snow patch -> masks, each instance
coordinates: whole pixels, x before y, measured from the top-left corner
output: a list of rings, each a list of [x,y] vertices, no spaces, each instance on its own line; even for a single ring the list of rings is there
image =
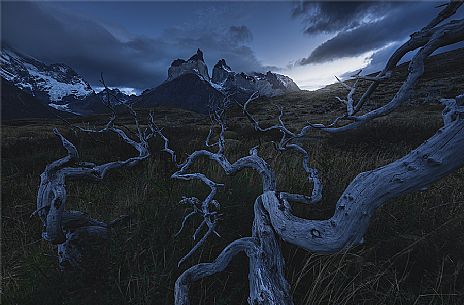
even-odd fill
[[[34,97],[35,95],[34,91],[33,93],[33,88],[31,84],[27,83],[17,83],[16,86],[17,86],[21,89],[26,90],[24,89],[30,90],[30,92]]]
[[[277,74],[275,74],[277,78],[281,83],[281,84],[287,88],[288,88],[289,84],[290,86],[291,80],[289,78],[283,75]]]
[[[73,112],[69,106],[69,104],[63,104],[65,105],[50,103],[48,105],[53,108],[57,110],[71,113],[77,115],[79,115],[79,113]]]
[[[217,90],[221,90],[220,91],[224,90],[224,87],[220,84],[215,83],[213,82],[209,82],[211,86]]]
[[[11,73],[3,69],[3,66],[0,70],[0,75],[4,78],[9,81],[13,80],[15,77],[16,76]]]
[[[50,100],[54,102],[61,101],[65,96],[70,95],[74,95],[78,97],[84,97],[92,93],[88,88],[87,84],[80,79],[76,80],[78,81],[72,84],[60,82],[48,74],[40,71],[33,65],[28,63],[24,63],[24,65],[30,74],[37,82],[38,87],[46,91],[50,97]]]
[[[2,48],[0,60],[1,65],[0,75],[5,79],[12,82],[17,88],[30,92],[33,96],[38,96],[42,99],[49,95],[47,102],[55,103],[63,100],[65,96],[72,96],[77,99],[84,100],[88,95],[93,94],[92,88],[72,70],[64,64],[57,64],[47,65],[30,56],[22,55],[6,48]]]

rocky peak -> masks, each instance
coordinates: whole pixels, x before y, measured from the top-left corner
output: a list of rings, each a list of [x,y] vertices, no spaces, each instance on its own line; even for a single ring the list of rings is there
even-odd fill
[[[189,59],[188,61],[199,61],[197,60],[204,62],[203,53],[198,47],[196,54],[192,55]]]
[[[170,81],[182,75],[187,74],[194,74],[203,79],[209,81],[210,79],[207,66],[204,61],[203,52],[199,49],[196,50],[198,51],[187,60],[181,59],[177,59],[172,62],[170,67],[168,70],[168,77],[167,81]]]
[[[221,59],[215,64],[214,68],[221,68],[229,72],[232,71],[231,69],[226,63],[225,59]]]
[[[240,77],[244,79],[249,81],[254,82],[256,81],[254,77],[247,74],[243,72],[242,72],[238,75],[240,75]]]
[[[62,104],[66,104],[72,102],[84,101],[89,96],[95,94],[90,85],[70,67],[64,64],[46,64],[32,57],[23,54],[12,48],[7,48],[3,46],[1,52],[1,65],[0,74],[5,80],[10,81],[13,85],[37,98],[45,103]]]
[[[187,62],[183,59],[178,59],[174,60],[171,64],[171,67],[175,67],[180,66],[185,63]]]
[[[221,59],[214,65],[212,73],[212,81],[213,83],[222,84],[226,81],[229,76],[235,74],[231,69],[226,63],[225,59]]]

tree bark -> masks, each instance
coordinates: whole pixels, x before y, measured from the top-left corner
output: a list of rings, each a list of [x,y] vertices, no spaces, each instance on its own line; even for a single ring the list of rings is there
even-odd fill
[[[332,218],[325,220],[308,220],[294,216],[291,212],[290,206],[284,197],[285,209],[282,209],[281,198],[274,192],[264,192],[263,197],[263,205],[268,213],[273,227],[279,235],[286,241],[310,251],[321,253],[328,253],[335,252],[347,247],[361,243],[368,226],[370,220],[376,209],[392,199],[421,189],[440,179],[464,165],[464,118],[461,110],[454,110],[455,118],[437,131],[437,133],[417,148],[402,158],[379,168],[359,174],[347,187],[338,201]]]

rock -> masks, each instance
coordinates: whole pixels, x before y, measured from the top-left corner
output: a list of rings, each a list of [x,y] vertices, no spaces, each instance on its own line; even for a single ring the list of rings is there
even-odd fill
[[[212,82],[218,84],[224,84],[224,83],[227,79],[229,75],[233,75],[235,74],[231,69],[226,63],[225,59],[221,59],[214,65],[212,73]]]
[[[203,53],[198,47],[196,54],[192,55],[189,59],[188,61],[200,61],[204,62]]]
[[[202,113],[208,113],[211,101],[218,102],[222,101],[226,95],[230,95],[232,99],[242,102],[249,98],[251,94],[257,91],[263,96],[276,96],[301,89],[288,77],[270,72],[265,74],[261,73],[257,73],[247,74],[243,72],[239,73],[232,71],[231,67],[227,65],[225,59],[221,59],[214,65],[211,80],[208,73],[208,69],[204,61],[203,53],[199,48],[196,53],[187,60],[181,59],[174,60],[168,70],[168,77],[164,83],[157,87],[151,90],[143,92],[141,96],[135,99],[135,103],[143,107],[151,107],[161,105],[181,108],[191,110]]]
[[[186,61],[182,59],[177,59],[172,62],[168,70],[168,77],[166,81],[170,81],[182,75],[192,73],[190,74],[195,74],[207,81],[211,80],[210,79],[208,69],[204,61],[203,52],[198,48],[197,52]]]

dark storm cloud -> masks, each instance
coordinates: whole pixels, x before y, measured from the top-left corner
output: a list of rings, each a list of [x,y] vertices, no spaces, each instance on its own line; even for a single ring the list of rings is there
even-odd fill
[[[359,25],[363,19],[381,16],[386,14],[391,4],[377,1],[366,2],[356,1],[358,2],[335,1],[323,2],[303,1],[297,3],[292,10],[292,17],[302,18],[305,22],[305,33],[309,34],[328,33],[353,28]]]
[[[246,26],[233,26],[213,31],[194,26],[167,29],[158,38],[123,35],[107,26],[45,5],[28,2],[4,2],[3,6],[2,19],[2,39],[10,45],[22,52],[50,63],[61,62],[68,64],[94,86],[98,85],[100,72],[104,72],[105,79],[110,86],[121,87],[132,87],[140,90],[153,87],[166,79],[168,68],[172,60],[178,57],[189,58],[199,46],[205,52],[205,56],[214,62],[221,58],[226,58],[235,69],[246,69],[263,70],[262,66],[256,58],[252,49],[244,44],[252,40],[252,34]]]
[[[341,11],[335,8],[336,4],[323,6],[326,8],[320,11],[322,20],[329,20],[338,27],[328,25],[324,25],[324,21],[308,25],[305,31],[314,32],[336,32],[335,36],[316,47],[308,57],[299,60],[297,63],[303,65],[314,63],[321,63],[345,57],[352,57],[361,55],[367,52],[381,49],[391,44],[397,43],[406,39],[408,35],[418,30],[426,24],[440,10],[435,8],[436,3],[426,2],[419,3],[415,2],[370,3],[366,2],[358,2],[356,3],[346,3],[347,15],[351,20],[346,17],[340,17]],[[337,18],[340,18],[337,23]]]
[[[163,42],[152,39],[139,38],[126,42],[120,40],[102,26],[92,21],[76,17],[62,12],[48,11],[34,3],[26,2],[3,2],[2,35],[4,40],[17,49],[27,54],[49,62],[62,62],[68,64],[93,85],[98,84],[99,74],[103,72],[108,83],[114,86],[122,86],[139,88],[148,87],[163,80],[165,72],[155,68],[160,64],[159,58],[167,56],[163,51]]]
[[[381,49],[375,52],[368,58],[369,62],[367,66],[362,69],[363,75],[367,75],[373,73],[383,70],[387,62],[391,56],[396,50],[404,41],[392,43]],[[461,42],[440,48],[432,54],[433,55],[454,50],[458,48],[464,48],[464,42]],[[411,52],[406,54],[399,63],[400,64],[411,60],[416,53],[417,52]],[[351,78],[352,75],[356,74],[359,70],[344,73],[341,77],[342,79]]]
[[[160,39],[176,46],[177,49],[181,51],[175,56],[183,58],[189,58],[192,52],[196,50],[196,46],[199,46],[204,52],[205,59],[210,68],[221,58],[225,59],[230,67],[235,71],[242,71],[246,72],[257,71],[262,71],[265,69],[256,57],[253,50],[244,43],[251,41],[252,37],[251,33],[246,26],[234,26],[224,29],[218,28],[212,31],[210,27],[201,27],[190,29],[178,27],[167,29]]]
[[[253,40],[253,36],[251,32],[248,28],[247,26],[243,25],[241,26],[231,26],[229,29],[230,34],[231,38],[236,40],[238,42],[249,42]]]

